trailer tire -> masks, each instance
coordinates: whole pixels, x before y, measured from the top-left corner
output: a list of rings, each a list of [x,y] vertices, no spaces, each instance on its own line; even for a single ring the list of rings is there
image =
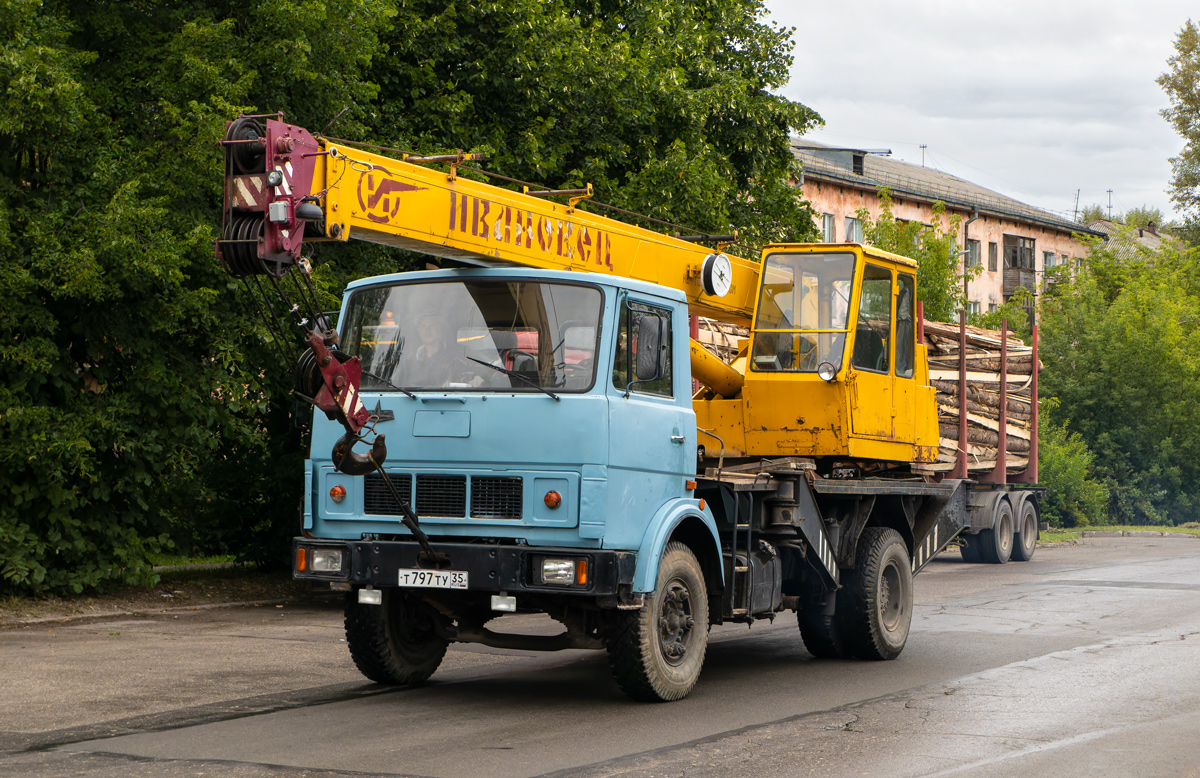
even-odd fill
[[[428,605],[398,590],[384,589],[382,602],[379,606],[359,604],[353,592],[348,596],[344,611],[346,637],[352,659],[362,674],[374,682],[385,685],[418,684],[425,682],[438,668],[447,650],[448,641],[435,633],[434,622],[442,617]]]
[[[905,542],[898,532],[890,528],[868,527],[860,537],[855,568],[839,595],[838,610],[847,646],[853,657],[870,660],[889,660],[898,657],[905,646],[911,625],[913,598],[911,559]]]
[[[983,561],[980,551],[980,547],[981,541],[978,534],[965,534],[962,536],[963,544],[960,549],[963,562],[970,563],[979,563]]]
[[[846,658],[848,654],[841,632],[837,615],[828,615],[817,603],[807,607],[802,607],[797,614],[799,628],[804,646],[815,658],[830,659]]]
[[[1011,558],[1016,561],[1026,562],[1031,560],[1035,552],[1038,533],[1038,517],[1036,508],[1032,502],[1028,499],[1021,502],[1018,510],[1017,531],[1012,547]]]
[[[991,528],[983,530],[976,536],[980,542],[980,553],[984,562],[992,564],[1003,564],[1008,562],[1012,553],[1014,536],[1013,527],[1013,513],[1011,505],[1007,499],[1000,499],[995,503],[993,524]]]
[[[702,569],[691,549],[679,542],[671,542],[666,546],[660,562],[656,589],[639,610],[615,612],[604,637],[611,670],[617,683],[624,693],[635,700],[653,702],[677,700],[687,695],[697,682],[706,654],[709,629],[709,616],[706,584]]]

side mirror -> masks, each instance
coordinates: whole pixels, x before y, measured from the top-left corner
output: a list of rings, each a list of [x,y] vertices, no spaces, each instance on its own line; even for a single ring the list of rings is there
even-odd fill
[[[663,319],[658,314],[643,313],[638,323],[638,337],[635,370],[635,374],[637,382],[657,380],[662,377],[662,341]]]

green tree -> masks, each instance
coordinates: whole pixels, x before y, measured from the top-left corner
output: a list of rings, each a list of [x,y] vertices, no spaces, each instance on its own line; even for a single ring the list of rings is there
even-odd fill
[[[376,127],[383,142],[426,150],[464,148],[488,152],[487,168],[508,176],[566,189],[592,183],[600,201],[718,235],[740,230],[746,244],[815,238],[811,210],[788,180],[798,173],[788,140],[820,120],[812,110],[773,94],[786,80],[792,57],[790,31],[765,23],[762,0],[668,0],[652,3],[617,0],[491,0],[466,5],[440,0],[408,0],[384,37],[389,53],[371,69],[380,89]]]
[[[1081,436],[1047,420],[1039,427],[1039,479],[1041,484],[1048,487],[1048,495],[1041,505],[1043,519],[1056,527],[1080,527],[1099,522],[1107,515],[1109,491],[1105,484],[1094,478],[1094,456]]]
[[[917,280],[917,296],[924,304],[924,316],[930,320],[950,322],[964,305],[963,272],[972,278],[980,272],[981,266],[963,268],[958,237],[961,220],[958,216],[947,216],[944,203],[934,202],[932,224],[899,220],[894,216],[890,189],[884,188],[879,193],[881,213],[875,220],[865,208],[858,211],[857,216],[862,222],[865,243],[913,259],[918,263]]]
[[[1167,60],[1169,70],[1156,80],[1164,90],[1172,104],[1161,112],[1186,143],[1178,156],[1171,158],[1173,173],[1170,189],[1172,199],[1182,212],[1194,218],[1200,215],[1200,30],[1190,19],[1177,34],[1174,45],[1176,53]]]
[[[1132,260],[1117,258],[1105,249],[1094,250],[1065,293],[1043,299],[1041,334],[1044,395],[1060,402],[1053,416],[1063,427],[1072,431],[1093,455],[1094,478],[1109,486],[1108,518],[1123,523],[1185,522],[1200,516],[1200,360],[1193,345],[1200,331],[1200,285],[1197,281],[1200,257],[1195,250],[1181,254],[1168,246]]]

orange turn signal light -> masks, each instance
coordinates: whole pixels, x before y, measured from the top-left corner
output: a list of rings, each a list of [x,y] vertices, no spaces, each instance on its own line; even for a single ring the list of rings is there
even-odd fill
[[[307,550],[302,547],[296,549],[295,570],[298,572],[303,572],[307,570]]]
[[[547,507],[551,509],[556,509],[561,505],[562,497],[559,492],[552,490],[547,492],[544,498],[544,502]]]
[[[697,480],[687,480],[685,483],[685,489],[689,491],[694,491],[697,487]]]
[[[339,503],[343,502],[347,495],[347,491],[345,487],[339,484],[334,486],[330,490],[330,497],[335,503]]]
[[[588,581],[588,563],[586,559],[581,559],[577,561],[576,570],[576,579],[575,583],[580,586],[586,585]]]
[[[703,498],[699,500],[699,507],[701,510],[705,509],[706,504],[704,499]]]

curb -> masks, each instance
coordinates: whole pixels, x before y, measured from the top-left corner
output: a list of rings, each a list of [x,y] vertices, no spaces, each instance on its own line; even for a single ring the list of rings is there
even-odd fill
[[[1196,538],[1197,536],[1185,533],[1151,531],[1083,531],[1080,533],[1082,538],[1101,538],[1124,537],[1161,537],[1184,538]]]
[[[201,604],[192,606],[176,606],[164,608],[149,608],[132,610],[108,611],[92,614],[42,617],[0,624],[0,630],[53,625],[70,625],[82,622],[97,622],[134,616],[148,617],[192,612],[255,606],[282,605],[308,602],[314,599],[310,596],[276,599],[239,601]]]

